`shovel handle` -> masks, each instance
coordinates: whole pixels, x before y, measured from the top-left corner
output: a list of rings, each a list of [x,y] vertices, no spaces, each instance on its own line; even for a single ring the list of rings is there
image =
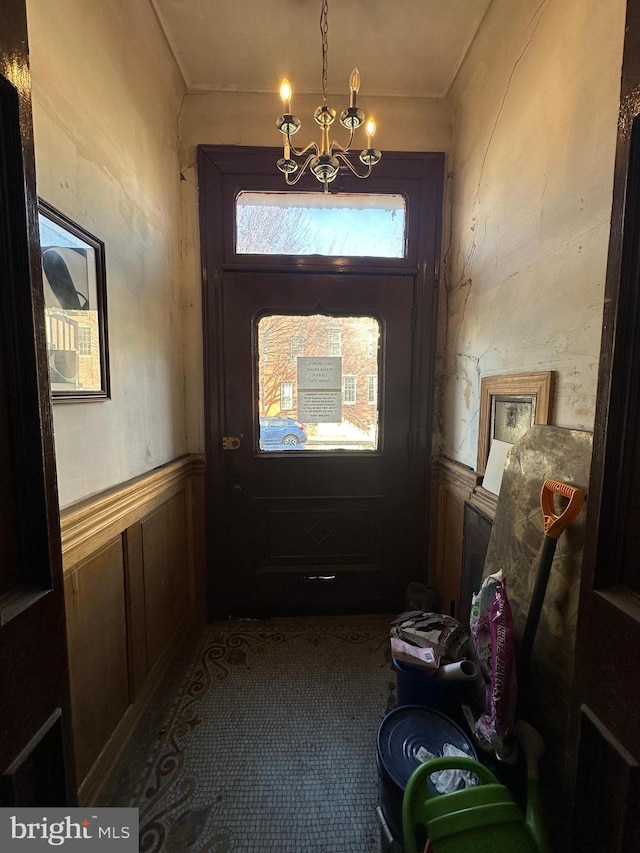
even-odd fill
[[[579,514],[584,503],[584,492],[579,488],[551,479],[546,479],[543,484],[540,496],[545,535],[554,539],[558,539],[563,531]],[[554,500],[555,494],[559,494],[568,499],[569,503],[560,514],[556,513]]]

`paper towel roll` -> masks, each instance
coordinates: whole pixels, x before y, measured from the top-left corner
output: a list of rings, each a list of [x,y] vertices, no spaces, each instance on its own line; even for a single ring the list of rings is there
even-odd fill
[[[471,680],[476,678],[477,674],[477,667],[471,660],[463,660],[454,663],[442,665],[435,672],[433,676],[445,680]]]

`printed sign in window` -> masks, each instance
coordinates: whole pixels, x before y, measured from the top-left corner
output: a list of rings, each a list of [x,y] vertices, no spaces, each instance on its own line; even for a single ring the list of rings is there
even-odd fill
[[[302,357],[297,360],[298,406],[298,415],[299,419],[316,423],[340,423],[342,419],[342,411],[341,407],[342,397],[342,358],[338,356],[326,357]]]

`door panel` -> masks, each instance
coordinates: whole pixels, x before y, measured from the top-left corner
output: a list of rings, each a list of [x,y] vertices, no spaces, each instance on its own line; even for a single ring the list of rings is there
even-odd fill
[[[256,550],[254,556],[255,570],[260,573],[305,572],[316,575],[325,569],[325,574],[348,571],[379,571],[382,561],[380,529],[383,521],[381,497],[312,497],[299,495],[291,498],[253,497],[251,507],[251,522],[256,528]]]
[[[231,521],[230,551],[235,568],[231,611],[261,614],[309,611],[382,609],[400,601],[416,560],[407,550],[409,524],[412,519],[408,438],[411,425],[411,375],[414,280],[412,276],[370,276],[281,273],[226,273],[223,288],[226,435],[239,437],[240,447],[226,452],[226,480]],[[282,315],[322,314],[336,318],[365,314],[376,318],[382,330],[378,363],[380,374],[379,450],[315,450],[311,440],[292,450],[259,451],[257,332],[260,317],[275,310]]]

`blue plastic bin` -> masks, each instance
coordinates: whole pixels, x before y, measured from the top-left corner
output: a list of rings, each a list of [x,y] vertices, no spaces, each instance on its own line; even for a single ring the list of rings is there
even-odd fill
[[[393,664],[396,671],[396,683],[397,705],[401,706],[410,705],[431,708],[446,714],[452,712],[456,718],[459,714],[460,694],[460,681],[447,681],[439,679],[419,668],[394,659]]]

